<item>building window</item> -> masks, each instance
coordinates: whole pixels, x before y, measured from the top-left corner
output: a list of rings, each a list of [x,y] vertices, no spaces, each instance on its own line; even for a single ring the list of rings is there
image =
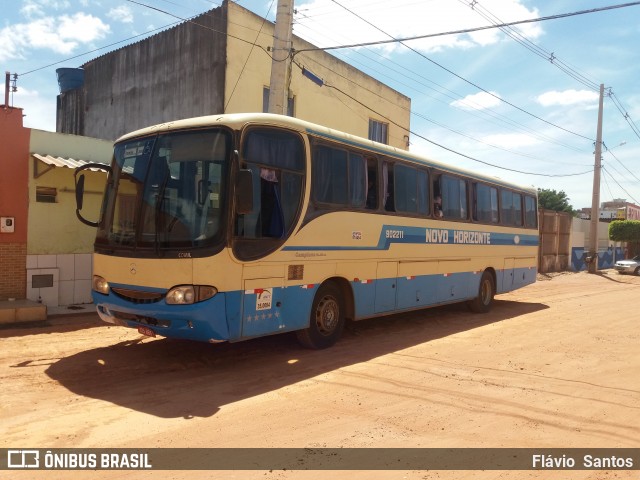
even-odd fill
[[[44,187],[36,186],[36,202],[49,203],[56,203],[57,193],[57,189],[52,187]]]
[[[384,144],[388,144],[388,124],[384,123],[371,119],[369,121],[369,130],[368,139]]]
[[[269,113],[269,101],[270,87],[263,87],[263,113]],[[294,117],[294,105],[295,107],[294,97],[289,97],[287,104],[287,116]]]

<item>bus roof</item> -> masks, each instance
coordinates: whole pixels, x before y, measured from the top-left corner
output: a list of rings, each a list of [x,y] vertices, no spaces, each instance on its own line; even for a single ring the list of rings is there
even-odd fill
[[[283,127],[304,132],[310,135],[335,141],[351,146],[415,163],[437,168],[446,172],[457,174],[479,179],[491,183],[529,192],[535,195],[538,191],[532,186],[523,186],[500,178],[482,174],[428,158],[416,155],[411,152],[350,134],[289,116],[265,113],[237,113],[202,116],[172,121],[143,128],[124,135],[117,139],[117,143],[136,137],[185,129],[198,128],[223,124],[235,129],[239,129],[249,124],[257,124]]]

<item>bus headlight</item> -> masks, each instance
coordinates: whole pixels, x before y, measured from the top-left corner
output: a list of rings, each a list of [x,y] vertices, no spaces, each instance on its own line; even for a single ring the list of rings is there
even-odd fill
[[[210,286],[204,286],[184,285],[182,286],[177,286],[169,290],[166,296],[166,303],[174,305],[185,305],[200,302],[211,298],[217,294],[217,288]]]
[[[109,293],[110,288],[108,282],[102,277],[97,275],[93,275],[92,280],[92,289],[97,292],[105,295]]]

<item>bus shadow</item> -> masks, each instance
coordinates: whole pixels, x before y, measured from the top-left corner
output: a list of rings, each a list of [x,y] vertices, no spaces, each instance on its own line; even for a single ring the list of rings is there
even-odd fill
[[[81,352],[59,360],[46,369],[47,375],[75,394],[105,401],[130,409],[164,418],[212,417],[222,406],[303,381],[331,371],[450,335],[535,312],[549,307],[542,304],[497,300],[491,313],[483,315],[471,314],[465,306],[460,304],[395,315],[348,324],[342,339],[332,349],[316,351],[298,347],[294,334],[283,334],[232,344],[212,345],[188,341],[141,338]]]

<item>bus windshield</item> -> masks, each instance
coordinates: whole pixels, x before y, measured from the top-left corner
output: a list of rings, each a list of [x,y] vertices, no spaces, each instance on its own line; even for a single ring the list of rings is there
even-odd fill
[[[107,187],[103,208],[103,221],[98,230],[96,244],[105,247],[131,249],[148,249],[157,253],[161,251],[213,245],[222,241],[223,235],[222,230],[228,167],[231,149],[231,134],[218,128],[214,130],[178,132],[122,141],[115,146],[112,176]]]

